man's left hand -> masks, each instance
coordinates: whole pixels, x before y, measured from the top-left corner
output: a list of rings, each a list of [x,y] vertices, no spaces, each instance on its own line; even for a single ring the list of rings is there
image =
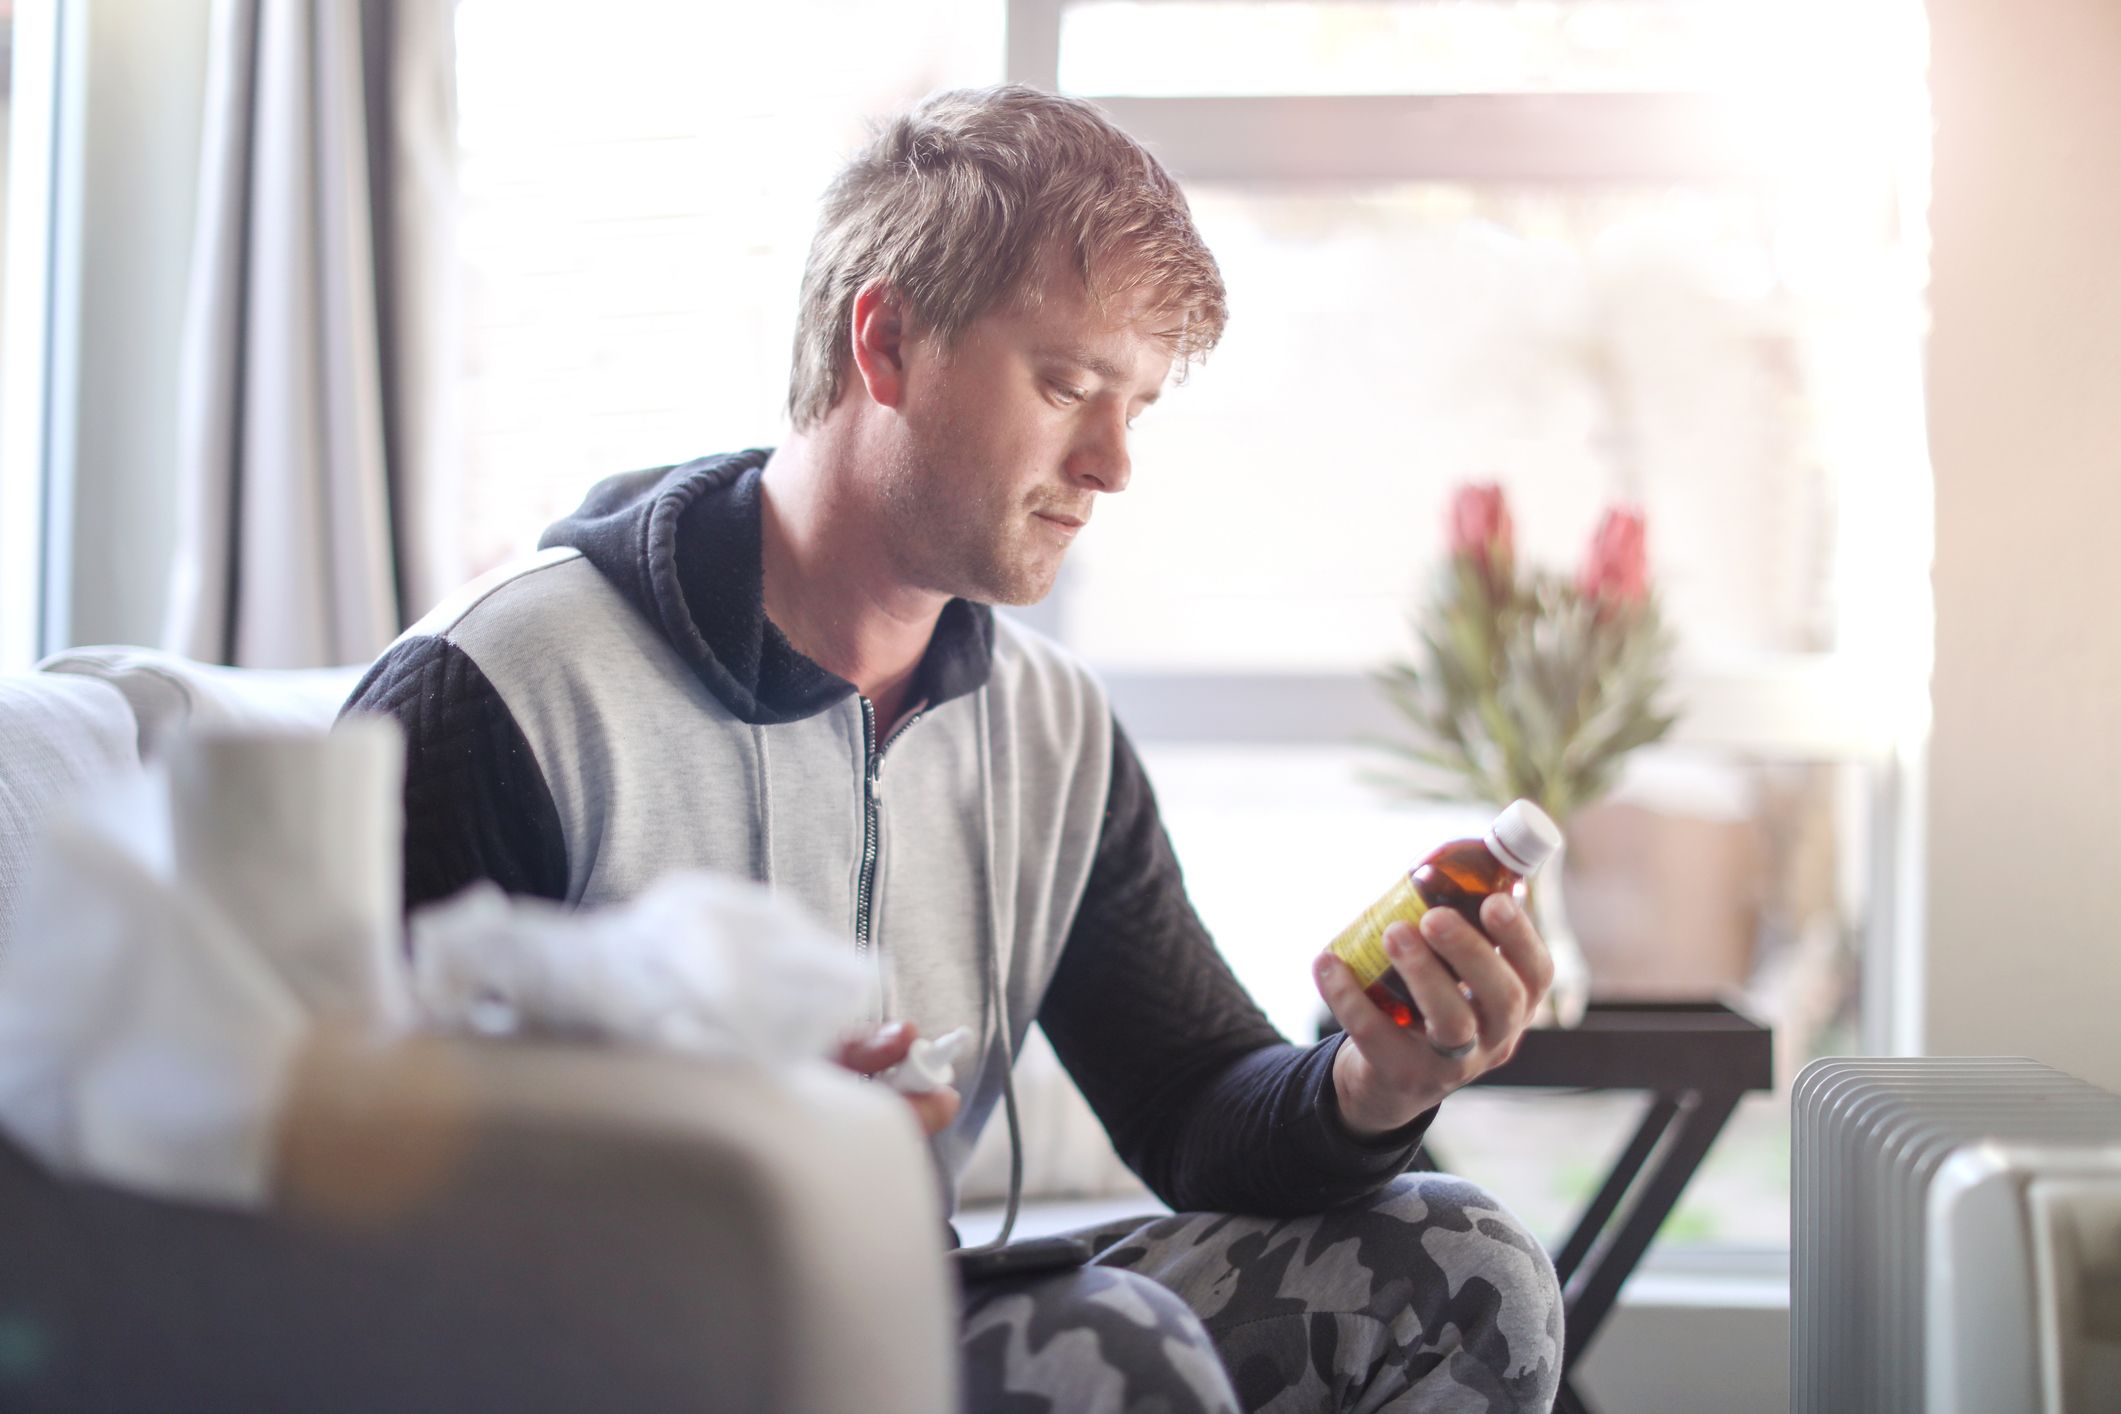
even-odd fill
[[[1401,1028],[1368,996],[1345,964],[1328,954],[1314,968],[1319,991],[1348,1037],[1335,1056],[1333,1077],[1342,1121],[1355,1136],[1369,1139],[1405,1126],[1460,1087],[1511,1058],[1528,1021],[1553,978],[1552,962],[1543,941],[1516,901],[1498,894],[1485,900],[1478,929],[1448,907],[1428,910],[1418,929],[1400,922],[1385,931],[1385,950],[1423,1019]],[[1470,1041],[1472,1047],[1460,1056],[1445,1055]]]
[[[865,1077],[873,1077],[906,1059],[918,1035],[916,1026],[901,1020],[844,1038],[836,1058],[840,1065]],[[962,1101],[958,1091],[947,1086],[905,1095],[925,1134],[932,1138],[955,1121]]]

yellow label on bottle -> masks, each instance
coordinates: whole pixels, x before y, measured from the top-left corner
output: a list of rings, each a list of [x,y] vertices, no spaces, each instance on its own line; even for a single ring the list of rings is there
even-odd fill
[[[1383,933],[1393,921],[1403,921],[1416,927],[1429,908],[1415,889],[1411,875],[1404,876],[1330,943],[1326,950],[1341,959],[1354,973],[1359,983],[1366,988],[1392,969],[1383,945]]]

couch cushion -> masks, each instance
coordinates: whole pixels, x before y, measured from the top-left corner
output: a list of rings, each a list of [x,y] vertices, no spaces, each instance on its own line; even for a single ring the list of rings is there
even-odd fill
[[[170,732],[189,726],[228,730],[327,730],[366,669],[365,665],[307,670],[238,669],[205,664],[151,649],[107,646],[71,649],[46,659],[38,666],[44,673],[83,676],[110,684],[128,700],[138,723],[140,755],[146,758]]]
[[[53,808],[75,797],[85,787],[138,765],[137,723],[124,695],[108,683],[77,677],[27,673],[0,677],[0,952],[6,949],[22,881],[38,842],[42,824]]]

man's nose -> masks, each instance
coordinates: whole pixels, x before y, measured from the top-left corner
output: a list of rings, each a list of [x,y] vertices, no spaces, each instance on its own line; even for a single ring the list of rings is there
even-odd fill
[[[1083,439],[1070,456],[1068,468],[1072,478],[1096,491],[1114,494],[1125,489],[1131,477],[1131,461],[1128,449],[1128,431],[1123,414],[1099,420],[1085,431]]]

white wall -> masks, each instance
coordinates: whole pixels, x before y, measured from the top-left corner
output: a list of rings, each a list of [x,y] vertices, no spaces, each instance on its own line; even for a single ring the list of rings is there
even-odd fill
[[[210,0],[74,0],[86,4],[87,55],[81,198],[77,403],[72,431],[75,464],[69,641],[153,643],[161,634],[167,570],[174,539],[177,361],[192,233]]]
[[[2121,1090],[2121,179],[2121,5],[2109,0],[1931,0],[1936,124],[1931,430],[1937,497],[1935,722],[1930,782],[1926,1049],[1943,1054],[2024,1054]]]

